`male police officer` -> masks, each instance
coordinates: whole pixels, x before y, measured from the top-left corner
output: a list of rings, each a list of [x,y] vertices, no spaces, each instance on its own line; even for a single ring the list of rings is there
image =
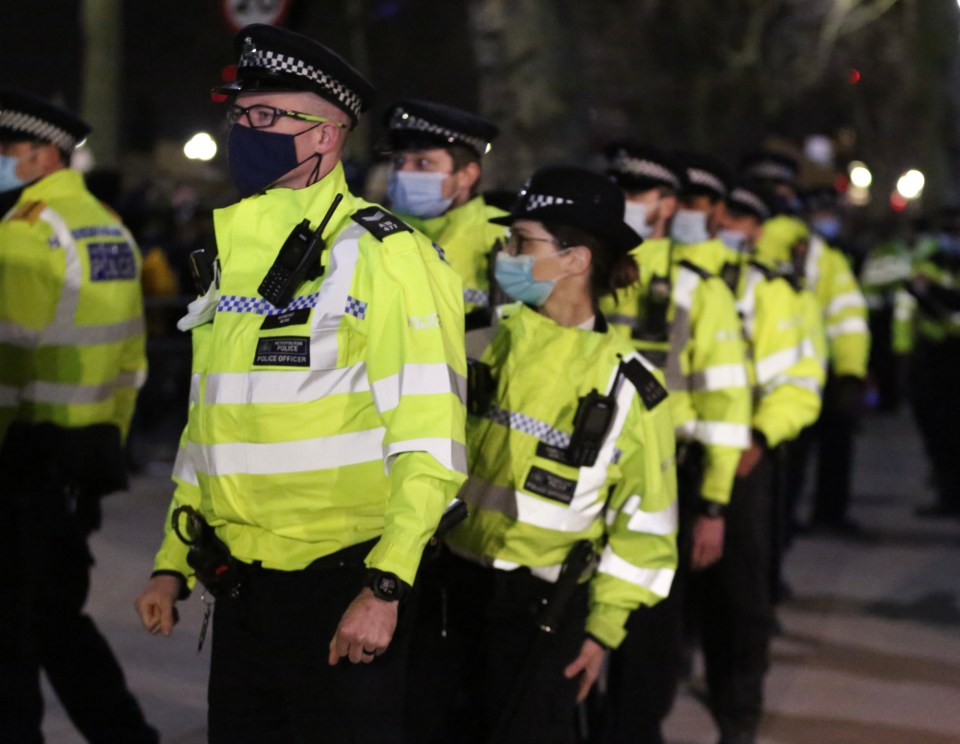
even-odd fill
[[[492,218],[503,216],[505,212],[487,204],[479,191],[482,158],[498,134],[498,128],[487,119],[456,108],[428,101],[406,100],[396,103],[387,110],[385,119],[388,132],[388,145],[393,153],[388,195],[392,209],[441,247],[448,261],[463,281],[467,331],[490,324],[489,289],[489,260],[494,243],[505,235],[505,228],[490,222]]]
[[[174,507],[191,506],[195,511],[178,511],[176,525],[195,542],[194,565],[205,544],[220,552],[212,577],[197,569],[217,597],[209,695],[209,735],[212,742],[280,741],[383,742],[400,740],[405,623],[400,602],[413,583],[423,547],[465,476],[463,307],[461,283],[430,242],[379,207],[348,193],[340,158],[347,135],[374,94],[369,82],[333,52],[303,35],[255,24],[237,34],[238,76],[230,109],[230,169],[243,200],[214,214],[220,274],[182,323],[193,328],[194,378],[187,429],[175,473]],[[186,546],[169,526],[150,582],[136,604],[145,626],[153,633],[171,633],[174,604],[192,575]]]
[[[0,224],[0,518],[0,574],[0,731],[4,741],[40,742],[43,706],[38,672],[43,669],[78,730],[90,741],[155,742],[157,733],[147,725],[104,638],[82,610],[89,588],[88,534],[100,525],[99,497],[127,486],[121,443],[129,427],[137,391],[146,377],[139,253],[133,240],[118,218],[89,193],[80,174],[67,168],[71,154],[90,128],[72,112],[23,92],[0,91],[0,192],[9,209]]]

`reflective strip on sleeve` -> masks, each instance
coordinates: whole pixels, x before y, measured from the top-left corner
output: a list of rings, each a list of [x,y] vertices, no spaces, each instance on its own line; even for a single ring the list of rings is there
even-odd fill
[[[275,371],[261,370],[245,373],[220,373],[206,375],[205,403],[210,404],[275,404],[311,402],[332,395],[369,391],[365,363],[359,363],[348,367],[331,369],[300,371]]]
[[[748,387],[748,379],[745,367],[741,364],[713,365],[690,375],[689,389],[693,391],[712,391],[734,387]]]
[[[203,462],[209,476],[222,476],[244,474],[262,475],[317,471],[382,460],[383,426],[372,429],[305,440],[277,443],[230,443],[206,445],[189,442],[189,455],[194,462]]]
[[[598,572],[607,574],[647,589],[659,597],[666,597],[669,593],[675,574],[675,569],[669,568],[643,568],[635,566],[614,553],[609,544],[604,550],[598,568]]]
[[[31,348],[40,345],[55,345],[88,346],[119,342],[134,338],[144,332],[144,324],[142,316],[115,323],[98,325],[78,326],[72,325],[72,316],[68,325],[53,324],[41,331],[31,329],[9,322],[0,323],[0,341],[19,347]]]
[[[382,453],[385,465],[385,469],[388,474],[393,460],[397,455],[407,452],[424,452],[430,455],[447,469],[461,473],[467,473],[466,452],[465,445],[451,439],[441,438],[422,438],[418,439],[406,440],[391,443],[383,447]]]
[[[116,386],[124,388],[133,388],[138,390],[143,387],[148,377],[148,372],[145,368],[140,370],[120,372],[117,377],[116,382]]]
[[[834,297],[830,302],[825,313],[829,316],[849,308],[865,308],[865,301],[860,292],[852,291]]]
[[[796,346],[773,353],[755,362],[757,380],[760,385],[765,384],[797,363],[804,357],[804,346],[802,342]]]
[[[857,317],[850,317],[830,325],[826,329],[826,333],[828,337],[833,338],[843,335],[854,334],[868,334],[868,327],[866,322],[863,318]]]
[[[465,303],[470,303],[483,306],[488,306],[489,302],[489,296],[487,292],[479,289],[469,288],[463,288],[463,299]]]
[[[196,470],[192,461],[186,448],[180,448],[177,453],[173,468],[173,478],[194,486],[198,485],[198,480]]]
[[[94,385],[85,385],[76,383],[54,382],[33,380],[22,388],[21,396],[22,400],[45,404],[89,404],[98,403],[111,399],[118,387],[116,382]]]
[[[640,500],[637,500],[632,512],[627,511],[630,501],[624,506],[624,512],[631,515],[626,528],[632,531],[664,536],[674,534],[678,527],[678,508],[676,500],[666,508],[655,512],[649,512],[639,509]]]
[[[750,426],[725,422],[707,421],[697,420],[694,425],[694,438],[707,445],[727,446],[746,449],[751,445]]]
[[[639,318],[635,316],[631,316],[623,314],[616,314],[612,313],[604,316],[609,324],[626,326],[636,331],[639,327]]]
[[[395,408],[399,405],[401,397],[409,395],[430,395],[446,393],[454,393],[465,406],[466,402],[466,379],[458,374],[447,364],[405,364],[399,373],[371,383],[373,398],[378,411],[382,414]]]
[[[13,406],[18,403],[20,392],[19,388],[12,386],[0,384],[0,406]]]
[[[784,385],[788,385],[803,389],[812,392],[818,396],[822,395],[822,387],[815,379],[783,375],[776,378],[769,383],[769,389],[774,389]]]

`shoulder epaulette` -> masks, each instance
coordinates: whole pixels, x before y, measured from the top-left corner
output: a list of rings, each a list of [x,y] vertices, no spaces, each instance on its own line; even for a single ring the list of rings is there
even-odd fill
[[[393,214],[378,206],[370,206],[356,211],[352,216],[353,220],[363,227],[381,242],[387,237],[398,232],[413,232],[412,228]]]
[[[621,364],[621,369],[624,375],[634,386],[647,409],[651,410],[668,397],[668,392],[649,369],[636,359],[631,359]]]
[[[24,202],[9,218],[11,220],[22,220],[32,223],[36,223],[46,206],[44,202],[38,201]]]
[[[750,266],[756,269],[768,280],[770,280],[777,277],[776,272],[769,266],[757,260],[751,260],[749,263]]]
[[[713,276],[713,274],[702,267],[695,264],[687,259],[684,259],[679,262],[679,265],[697,274],[703,279],[707,279]]]

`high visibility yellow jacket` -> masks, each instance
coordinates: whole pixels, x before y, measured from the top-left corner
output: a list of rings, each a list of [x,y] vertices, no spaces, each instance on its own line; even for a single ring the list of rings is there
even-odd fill
[[[482,196],[478,196],[436,218],[425,219],[404,215],[399,215],[406,221],[440,246],[446,259],[458,274],[463,284],[463,295],[466,312],[489,307],[489,258],[495,243],[504,237],[507,228],[489,222],[489,220],[507,214],[501,210],[486,204]]]
[[[652,605],[668,594],[676,566],[676,483],[673,428],[668,406],[663,398],[644,399],[627,376],[619,373],[621,361],[637,369],[644,381],[665,393],[653,380],[659,375],[627,343],[614,334],[563,327],[523,305],[511,305],[481,360],[490,366],[497,386],[485,416],[469,416],[467,429],[470,476],[460,495],[470,506],[470,516],[447,539],[454,552],[498,569],[511,570],[523,565],[548,582],[557,580],[562,562],[576,541],[589,538],[601,552],[598,570],[590,581],[590,609],[586,631],[613,648],[625,637],[624,624],[630,612],[641,604]],[[579,400],[593,390],[616,399],[615,413],[593,466],[576,467],[564,462],[563,451],[569,446]]]
[[[904,288],[898,291],[896,298],[894,325],[894,350],[901,354],[911,352],[916,340],[937,344],[960,337],[960,268],[941,254],[934,253],[931,257],[917,261],[911,277]]]
[[[429,241],[381,208],[349,194],[340,164],[325,179],[303,190],[273,189],[213,213],[221,271],[219,284],[204,298],[216,311],[193,329],[194,360],[188,422],[173,476],[178,484],[170,510],[183,503],[197,507],[238,559],[281,570],[297,570],[342,548],[380,538],[366,559],[368,566],[392,572],[412,584],[424,545],[465,477],[465,365],[462,292],[459,280]],[[315,230],[339,193],[344,196],[323,233],[322,276],[304,281],[287,307],[278,309],[258,295],[258,288],[290,231],[305,218]],[[189,576],[184,547],[169,527],[155,562],[155,569]]]
[[[753,388],[753,428],[762,433],[771,448],[797,437],[804,428],[814,423],[820,412],[824,370],[815,348],[814,340],[809,337],[808,322],[804,316],[803,300],[785,278],[776,276],[772,269],[756,261],[750,261],[740,273],[737,291],[737,306],[747,344],[748,367]]]
[[[829,246],[818,236],[811,233],[805,224],[795,217],[780,215],[767,221],[757,247],[758,257],[767,263],[792,270],[792,248],[800,241],[806,241],[809,247],[802,268],[802,286],[814,294],[819,303],[827,340],[830,369],[837,376],[845,375],[863,378],[866,374],[870,340],[866,302],[845,256],[839,251]]]
[[[141,260],[135,241],[116,216],[88,192],[79,173],[64,168],[27,186],[0,224],[0,442],[11,421],[48,422],[67,428],[105,423],[117,425],[124,437],[131,421],[137,393],[147,377],[140,274]]]
[[[633,252],[641,274],[638,282],[601,302],[601,307],[612,327],[659,368],[664,370],[678,440],[701,441],[706,451],[705,472],[701,492],[702,498],[723,504],[728,503],[741,451],[750,445],[751,393],[745,363],[745,349],[733,295],[721,280],[688,261],[671,262],[669,240],[647,240]],[[670,277],[667,338],[642,339],[651,288],[657,289],[661,277]]]

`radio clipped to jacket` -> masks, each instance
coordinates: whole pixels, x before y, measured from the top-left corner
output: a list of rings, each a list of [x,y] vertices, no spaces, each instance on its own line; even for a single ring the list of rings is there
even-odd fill
[[[288,305],[299,286],[305,281],[321,276],[324,271],[319,261],[326,244],[321,235],[342,199],[343,195],[338,193],[316,231],[310,229],[309,220],[305,219],[296,226],[287,238],[280,250],[273,264],[259,286],[258,293],[276,307],[282,308]]]
[[[666,341],[669,335],[668,314],[672,289],[671,282],[669,275],[653,276],[649,284],[643,315],[639,327],[634,335],[635,339],[649,341]]]
[[[616,411],[616,402],[613,396],[602,395],[595,389],[580,399],[574,419],[574,428],[569,446],[566,451],[566,463],[578,467],[592,467],[596,462],[600,449],[612,422]]]

